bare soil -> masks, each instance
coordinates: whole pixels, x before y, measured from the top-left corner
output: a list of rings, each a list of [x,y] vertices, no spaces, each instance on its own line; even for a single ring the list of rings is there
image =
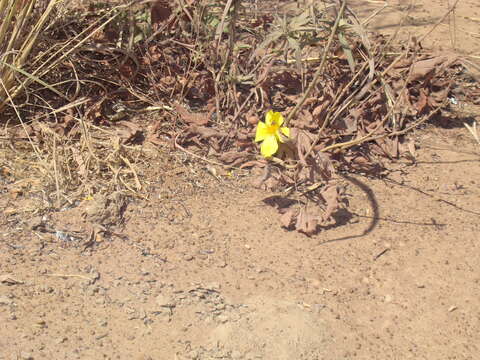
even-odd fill
[[[412,134],[421,145],[416,163],[403,159],[387,165],[392,171],[386,180],[343,175],[351,206],[335,216],[336,223],[312,238],[280,228],[276,194],[253,189],[250,177],[214,177],[206,167],[190,163],[184,154],[161,158],[143,171],[152,180],[150,197],[127,202],[120,194],[87,200],[43,218],[34,216],[31,210],[40,199],[4,192],[0,202],[0,359],[9,359],[333,359],[478,359],[480,352],[480,250],[480,184],[479,147],[462,126],[462,120],[480,118],[479,110],[459,103],[458,120],[429,126]],[[475,1],[461,1],[455,13],[456,51],[478,56],[480,7]],[[411,22],[401,30],[424,34],[447,11],[447,1],[417,1]],[[408,1],[391,1],[386,14],[371,24],[372,28],[388,32],[395,29]],[[431,45],[451,48],[447,19],[427,38]],[[355,1],[363,19],[384,3]],[[123,223],[106,230],[93,225],[97,220],[117,222],[120,215]],[[91,233],[91,242],[78,241],[84,233]]]

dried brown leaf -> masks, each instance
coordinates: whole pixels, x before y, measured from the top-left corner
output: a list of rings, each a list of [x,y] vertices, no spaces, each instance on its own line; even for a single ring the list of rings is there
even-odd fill
[[[438,56],[430,59],[422,60],[417,62],[413,64],[412,71],[410,77],[410,81],[415,81],[425,79],[433,76],[434,74],[439,72],[439,69],[445,68],[448,65],[456,61],[456,57],[442,56]]]
[[[291,228],[297,217],[297,213],[298,211],[294,208],[290,208],[280,217],[281,226],[287,229]]]
[[[267,165],[263,162],[256,160],[251,160],[253,161],[248,161],[239,166],[240,169],[244,169],[256,166],[262,168],[266,166]],[[260,186],[259,184],[258,186]]]
[[[151,10],[151,21],[152,25],[157,25],[163,22],[167,21],[172,14],[171,2],[166,0],[158,0],[152,5]]]
[[[298,114],[296,119],[294,123],[295,123],[295,126],[301,129],[308,128],[308,129],[312,129],[316,128],[316,127],[313,122],[313,117],[311,113],[307,110],[304,110]]]
[[[314,215],[309,212],[306,207],[302,207],[299,212],[297,217],[295,226],[296,230],[310,236],[317,232],[318,220],[317,216]]]
[[[219,158],[222,161],[226,163],[231,163],[238,160],[239,159],[243,159],[241,160],[248,158],[249,154],[246,152],[229,151],[229,152],[222,153]]]
[[[425,89],[421,89],[419,90],[420,92],[418,98],[418,99],[413,105],[413,106],[417,111],[418,113],[422,113],[425,109],[428,103],[427,99],[427,95]]]
[[[298,131],[295,137],[297,146],[297,150],[300,162],[305,165],[307,165],[306,159],[305,157],[311,146],[312,142],[313,141],[309,135],[306,131],[301,130],[299,131]]]
[[[331,217],[335,211],[337,211],[340,205],[339,200],[339,196],[338,187],[334,184],[329,184],[321,191],[321,195],[326,203],[326,207],[325,211],[323,215],[323,221],[328,221]]]
[[[222,137],[226,136],[226,133],[220,131],[212,128],[201,126],[200,126],[193,125],[188,128],[188,132],[192,134],[196,134],[201,136],[202,138],[206,139],[214,137]]]
[[[77,148],[73,147],[72,148],[73,158],[75,162],[76,162],[78,167],[77,167],[79,175],[83,178],[87,178],[88,174],[88,171],[85,159],[82,156],[80,152]]]
[[[197,113],[190,113],[187,109],[182,106],[178,104],[175,104],[174,107],[177,112],[180,116],[182,120],[189,124],[193,124],[202,126],[207,124],[209,120],[207,114]]]
[[[115,124],[118,126],[115,128],[117,136],[121,139],[121,144],[126,144],[135,142],[139,140],[143,137],[143,133],[140,127],[136,123],[129,121],[119,121]]]

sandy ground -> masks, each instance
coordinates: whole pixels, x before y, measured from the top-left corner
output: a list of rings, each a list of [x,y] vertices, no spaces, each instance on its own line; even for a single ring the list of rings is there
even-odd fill
[[[286,359],[478,359],[480,355],[480,266],[478,234],[480,230],[480,148],[457,120],[446,129],[433,125],[412,135],[421,144],[416,165],[404,159],[389,165],[392,174],[383,180],[347,175],[344,179],[351,207],[336,214],[336,224],[311,238],[281,229],[275,205],[275,195],[251,188],[249,177],[219,181],[199,166],[190,168],[168,158],[150,165],[150,176],[157,179],[148,200],[124,201],[119,194],[82,202],[78,206],[40,218],[14,211],[35,204],[36,199],[1,195],[0,204],[0,359]],[[461,1],[455,13],[457,52],[474,55],[479,53],[480,5],[472,0]],[[417,1],[405,32],[423,33],[441,18],[448,7],[447,1]],[[372,21],[371,27],[387,33],[394,29],[408,1],[390,1],[385,15]],[[431,44],[451,50],[451,28],[446,19],[428,38]],[[384,3],[353,1],[364,19]],[[116,222],[121,212],[124,221],[107,234],[92,225],[97,220]],[[95,244],[82,243],[73,235],[93,231]],[[480,118],[479,110],[459,115]]]

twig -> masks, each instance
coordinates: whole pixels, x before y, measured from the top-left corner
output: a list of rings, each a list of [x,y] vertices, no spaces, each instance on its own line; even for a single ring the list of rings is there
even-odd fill
[[[373,257],[374,262],[375,261],[390,250],[389,248],[385,248],[385,249]]]
[[[90,277],[82,275],[74,274],[46,274],[43,276],[54,277],[71,278],[79,278],[91,281],[94,281],[94,279]]]

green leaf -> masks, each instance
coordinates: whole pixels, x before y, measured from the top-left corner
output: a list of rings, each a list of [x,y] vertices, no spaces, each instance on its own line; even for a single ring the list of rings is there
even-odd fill
[[[339,29],[338,35],[337,35],[343,51],[347,59],[350,68],[353,74],[354,72],[355,74],[356,63],[350,46],[344,34],[343,30],[345,27],[345,25],[348,25],[344,19],[341,19],[339,25]]]

